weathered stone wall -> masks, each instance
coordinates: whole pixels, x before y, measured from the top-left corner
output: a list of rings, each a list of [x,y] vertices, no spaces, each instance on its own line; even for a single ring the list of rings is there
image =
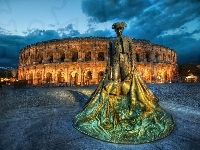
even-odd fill
[[[97,84],[102,77],[104,71],[106,66],[108,53],[107,54],[109,38],[91,37],[87,38],[68,38],[59,40],[55,40],[47,41],[30,45],[22,49],[19,55],[19,63],[18,76],[19,80],[28,80],[28,83],[36,85],[44,83],[48,83],[69,82],[73,84]],[[134,49],[136,53],[136,68],[140,71],[143,78],[146,82],[170,82],[176,73],[177,61],[177,53],[173,50],[169,48],[151,43],[145,40],[139,40],[133,39],[134,45]]]

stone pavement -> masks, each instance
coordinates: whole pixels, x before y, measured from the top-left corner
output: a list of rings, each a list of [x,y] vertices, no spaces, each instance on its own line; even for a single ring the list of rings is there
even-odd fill
[[[76,130],[72,125],[72,118],[81,108],[87,100],[88,97],[96,87],[32,87],[17,89],[10,87],[4,87],[0,89],[0,150],[30,150],[34,149],[39,150],[39,149],[48,150],[84,150],[86,149],[91,150],[102,150],[106,149],[111,150],[119,149],[124,150],[200,150],[200,83],[189,84],[185,84],[150,84],[149,86],[152,90],[159,97],[161,106],[175,117],[176,126],[173,132],[168,137],[154,142],[138,145],[126,145],[109,143],[94,139],[83,134]]]

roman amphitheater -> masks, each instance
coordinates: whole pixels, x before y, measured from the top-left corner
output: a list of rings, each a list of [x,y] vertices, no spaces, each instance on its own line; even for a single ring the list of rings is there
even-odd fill
[[[68,38],[56,40],[52,40],[29,45],[24,48],[20,51],[19,57],[18,80],[27,80],[29,84],[40,85],[46,83],[54,84],[61,83],[66,83],[72,85],[80,85],[97,84],[102,78],[107,63],[108,47],[110,38],[102,37],[85,37],[83,38],[80,37],[76,38]],[[140,73],[144,81],[148,83],[164,83],[169,82],[173,79],[177,72],[177,52],[167,47],[155,44],[153,44],[146,40],[141,40],[133,39],[134,47],[136,54],[136,65],[137,69]]]

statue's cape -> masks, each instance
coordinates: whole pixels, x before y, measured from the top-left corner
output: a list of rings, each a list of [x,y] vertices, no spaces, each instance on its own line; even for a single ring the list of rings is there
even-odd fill
[[[135,69],[130,73],[124,81],[120,82],[116,82],[107,79],[107,74],[106,74],[88,100],[81,111],[74,116],[73,121],[74,127],[83,133],[90,136],[104,141],[116,143],[121,143],[136,144],[148,142],[160,139],[168,135],[173,129],[174,125],[174,121],[173,117],[160,107],[158,103],[158,99],[147,86],[141,78],[137,70]]]

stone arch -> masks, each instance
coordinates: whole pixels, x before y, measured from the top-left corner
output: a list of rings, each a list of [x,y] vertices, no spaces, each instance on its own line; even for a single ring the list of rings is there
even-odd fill
[[[91,61],[92,57],[91,59],[91,51],[87,52],[85,54],[85,61]]]
[[[174,54],[173,59],[172,61],[175,62],[175,56]]]
[[[150,53],[146,53],[145,55],[146,59],[147,62],[151,62],[151,54]]]
[[[48,72],[46,74],[46,83],[50,83],[52,80],[52,73]]]
[[[33,84],[33,73],[31,72],[29,73],[28,84]]]
[[[105,59],[104,52],[100,52],[99,51],[97,60],[100,61],[104,61]]]
[[[60,61],[63,62],[64,62],[65,58],[65,53],[61,53],[60,56]]]
[[[75,51],[73,52],[72,53],[72,62],[77,62],[78,58],[78,53],[79,52]]]
[[[155,62],[158,62],[156,63],[160,62],[160,55],[161,54],[157,53],[155,55]]]
[[[71,72],[70,75],[70,85],[77,85],[78,83],[78,74],[76,70],[75,70]]]
[[[41,71],[38,71],[36,74],[36,84],[41,84],[42,82],[42,75]]]
[[[139,54],[137,52],[136,54],[136,62],[141,62],[141,59]]]
[[[163,73],[163,82],[162,80],[163,83],[168,81],[168,75],[166,70],[164,68]]]
[[[164,52],[163,55],[163,61],[166,62],[166,56]]]
[[[64,76],[65,74],[62,70],[62,69],[58,71],[57,76],[57,82],[61,83],[65,82]]]
[[[41,64],[43,59],[43,54],[40,52],[38,56],[38,63]]]
[[[146,69],[144,72],[143,77],[145,81],[149,83],[150,81],[151,83],[151,73],[150,69]]]
[[[84,77],[84,83],[87,85],[89,85],[91,80],[92,80],[92,72],[88,70],[88,71],[85,72]]]
[[[168,61],[172,60],[171,59],[171,55],[169,53],[168,55]]]
[[[49,53],[48,55],[48,59],[49,63],[52,63],[53,61],[53,53]]]
[[[104,71],[100,71],[98,74],[98,81],[101,81],[102,80],[104,75]]]
[[[162,72],[160,68],[157,72],[156,77],[156,81],[157,83],[161,83],[163,79],[162,78]]]

